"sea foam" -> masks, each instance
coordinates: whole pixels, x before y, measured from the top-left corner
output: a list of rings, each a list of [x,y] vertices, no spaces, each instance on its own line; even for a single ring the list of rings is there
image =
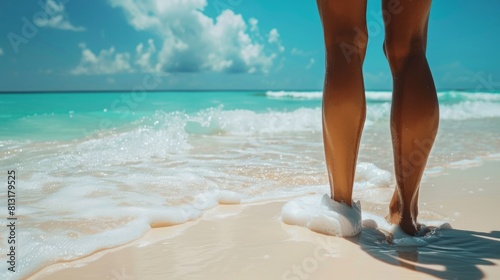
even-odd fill
[[[189,222],[202,217],[204,211],[217,205],[264,201],[324,193],[328,190],[321,135],[321,107],[311,99],[303,98],[296,102],[285,100],[283,104],[293,103],[295,107],[280,107],[251,109],[228,109],[220,106],[185,112],[182,107],[169,111],[164,108],[121,121],[115,120],[110,128],[93,130],[107,113],[95,116],[90,113],[73,112],[73,118],[40,114],[8,122],[21,128],[12,140],[8,134],[0,140],[0,166],[15,169],[20,174],[22,189],[18,197],[22,204],[17,213],[23,223],[18,232],[19,240],[26,240],[18,250],[20,274],[15,276],[24,277],[43,266],[62,260],[69,260],[84,256],[96,251],[120,245],[140,237],[151,228]],[[315,201],[301,201],[289,205],[289,220],[328,234],[354,234],[358,229],[358,214],[319,196]],[[389,161],[391,152],[377,141],[361,147],[360,154],[367,162],[358,164],[354,187],[361,200],[373,203],[386,203],[393,186],[393,173],[376,167]],[[445,92],[448,101],[441,104],[441,118],[465,125],[470,120],[500,116],[500,107],[495,96],[485,93],[476,98],[459,93],[454,97]],[[456,141],[448,142],[435,152],[429,163],[445,167],[470,166],[476,163],[463,160],[474,158],[479,141],[470,141],[489,133],[494,140],[496,121],[485,121],[486,129],[472,135],[465,134],[463,143],[458,140],[461,130],[450,135]],[[374,139],[385,133],[379,127],[387,128],[390,111],[390,93],[383,92],[375,94],[367,93],[368,106],[366,135]],[[298,217],[294,214],[307,203],[314,204],[321,211],[328,212],[323,216],[316,217],[309,210],[309,216]],[[42,128],[48,128],[70,134],[75,133],[76,137],[58,138]],[[0,278],[6,278],[5,255],[0,257]],[[490,141],[484,150],[497,153],[498,142]],[[34,133],[46,133],[47,138],[28,138]],[[80,125],[95,123],[85,134]],[[343,213],[334,224],[332,212]],[[0,208],[6,208],[6,200],[0,199]],[[252,96],[259,102],[268,97]],[[378,121],[384,122],[379,126],[369,126]],[[4,233],[0,233],[0,239],[6,241]],[[392,170],[391,165],[384,165],[384,169]],[[302,101],[309,106],[299,108]],[[364,212],[362,218],[367,219],[369,213]],[[382,221],[378,221],[379,227],[385,227]],[[430,170],[439,173],[440,168]],[[452,152],[454,156],[449,164]]]
[[[326,194],[322,196],[303,197],[287,202],[282,209],[282,221],[291,225],[296,225],[308,228],[316,232],[334,236],[345,236],[345,237],[357,235],[361,230],[361,206],[359,201],[354,203],[352,207],[348,205],[334,201]]]
[[[444,120],[461,120],[476,119],[500,117],[500,94],[484,92],[476,92],[474,93],[453,91],[438,92],[438,97],[440,104],[440,118]],[[368,106],[367,122],[376,121],[380,116],[389,117],[390,106],[383,106],[384,103],[389,104],[392,99],[392,93],[388,91],[367,91],[365,95]],[[319,91],[304,92],[290,91],[268,91],[264,94],[269,98],[303,100],[321,100],[323,93]],[[370,115],[370,109],[375,112]]]

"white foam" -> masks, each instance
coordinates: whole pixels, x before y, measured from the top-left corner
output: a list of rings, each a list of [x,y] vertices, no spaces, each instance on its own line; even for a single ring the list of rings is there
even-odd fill
[[[445,169],[444,167],[440,166],[433,166],[435,167],[425,169],[424,177],[425,179],[425,176],[431,176],[436,175],[442,173]]]
[[[496,102],[472,101],[464,101],[456,104],[444,105],[440,105],[440,118],[446,120],[461,120],[476,119],[489,118],[500,117],[500,103]]]
[[[243,194],[231,191],[226,190],[222,190],[214,189],[216,190],[211,190],[197,195],[193,201],[189,206],[201,210],[206,210],[214,207],[219,204],[239,204],[245,197]]]
[[[392,92],[388,91],[368,91],[365,93],[366,99],[369,102],[390,102],[392,99]]]
[[[273,111],[265,113],[258,113],[248,110],[222,110],[221,107],[204,110],[189,118],[189,122],[197,123],[210,131],[223,132],[235,135],[244,135],[260,133],[277,133],[290,132],[309,131],[320,132],[322,128],[321,125],[321,112],[320,108],[302,108],[289,112],[283,112]]]
[[[439,98],[444,98],[454,100],[463,101],[461,100],[478,101],[500,101],[500,94],[491,92],[473,92],[453,91],[448,91],[444,92],[439,92],[438,95]]]
[[[493,153],[495,154],[490,154],[486,156],[485,157],[485,158],[490,159],[498,159],[496,160],[500,159],[500,153]]]
[[[88,198],[96,188],[81,186],[76,188],[67,187],[37,202],[36,207],[30,210],[31,216],[22,218],[24,226],[17,229],[17,240],[24,240],[23,245],[17,247],[16,255],[20,262],[16,265],[17,271],[14,275],[20,278],[27,276],[36,269],[61,260],[70,260],[90,254],[96,251],[121,245],[144,235],[150,228],[180,224],[199,218],[203,214],[202,210],[207,210],[221,203],[238,203],[242,196],[234,192],[226,191],[214,191],[201,195],[205,204],[199,204],[200,200],[196,200],[189,204],[174,207],[164,205],[164,199],[158,196],[146,196],[139,193],[128,195],[124,192],[113,195]],[[5,256],[0,256],[1,279],[7,279],[11,274],[7,270]],[[34,223],[39,226],[26,226]],[[18,215],[26,214],[25,210]]]
[[[311,196],[298,198],[288,202],[282,207],[282,221],[291,225],[296,225],[308,228],[313,231],[334,236],[353,236],[358,234],[361,230],[361,206],[359,201],[355,203],[350,207],[345,204],[339,203],[333,200],[326,194],[322,196]]]
[[[378,168],[375,164],[367,162],[359,162],[356,167],[356,174],[354,186],[354,190],[367,189],[377,187],[386,188],[391,186],[393,181],[393,177],[391,172]]]
[[[483,160],[481,158],[477,157],[476,158],[470,159],[465,159],[453,162],[446,164],[447,167],[452,168],[464,169],[472,167],[479,166],[483,164]]]
[[[415,236],[411,236],[407,234],[397,225],[389,224],[386,219],[369,212],[363,212],[363,221],[362,223],[364,228],[371,228],[383,232],[387,239],[384,241],[393,246],[402,247],[418,247],[425,246],[432,242],[437,241],[439,237],[438,233],[443,229],[449,229],[451,228],[450,224],[442,221],[432,220],[420,220],[422,227],[419,233]],[[428,231],[426,230],[432,228]]]
[[[439,92],[438,96],[440,100],[440,118],[443,120],[463,120],[500,117],[500,94],[479,92],[474,93],[450,91],[448,92]],[[383,117],[387,118],[390,114],[390,103],[392,99],[392,93],[388,91],[367,91],[365,95],[368,103],[367,120],[368,124]],[[278,91],[267,91],[266,96],[272,98],[305,100],[322,99],[322,91],[313,92]]]
[[[62,230],[56,234],[52,234],[40,229],[32,229],[28,230],[18,227],[16,239],[23,245],[17,246],[16,256],[18,261],[16,263],[16,272],[12,273],[7,270],[5,258],[2,257],[0,277],[3,279],[20,279],[24,278],[36,269],[47,265],[55,261],[66,260],[71,260],[76,258],[85,256],[97,250],[114,247],[120,245],[144,235],[149,228],[147,224],[142,221],[134,221],[121,228],[110,228],[97,234],[89,235],[78,235],[78,242],[75,242],[76,236],[74,230],[69,229],[65,231]]]
[[[385,240],[381,240],[391,246],[404,247],[414,247],[425,246],[439,239],[439,234],[442,229],[450,229],[451,227],[447,222],[435,220],[419,220],[422,224],[422,228],[417,236],[411,236],[407,234],[397,225],[389,224],[386,219],[382,217],[369,212],[365,212],[361,213],[361,206],[359,201],[355,203],[352,208],[346,205],[332,200],[327,194],[301,197],[288,201],[282,208],[282,221],[287,224],[301,226],[322,234],[334,236],[345,237],[353,236],[358,234],[366,229],[374,229],[380,233],[385,235]],[[371,238],[380,238],[372,235],[368,234],[365,237],[369,238],[368,242],[376,242]]]
[[[322,99],[323,92],[307,92],[287,91],[267,91],[265,96],[272,98],[281,98],[302,99]]]
[[[425,246],[430,243],[438,240],[438,236],[436,236],[436,232],[441,229],[450,229],[451,227],[448,223],[444,223],[440,221],[431,221],[424,224],[423,223],[421,229],[416,236],[411,236],[407,234],[398,226],[393,226],[392,233],[392,239],[389,241],[394,245],[400,247],[416,247]],[[435,227],[428,232],[426,232],[428,226]]]
[[[461,102],[453,104],[440,103],[439,107],[440,109],[440,120],[447,120],[458,121],[500,117],[500,102],[470,101],[461,101]],[[382,119],[389,119],[391,107],[389,102],[378,104],[368,104],[367,109],[367,121],[368,123]]]
[[[323,91],[266,91],[266,96],[270,98],[285,99],[310,100],[318,100],[322,99],[323,95]],[[386,91],[367,91],[365,94],[367,101],[374,101],[378,102],[383,101],[391,101],[392,97],[392,92]]]
[[[450,101],[455,100],[458,102],[463,101],[500,101],[500,96],[498,93],[486,92],[473,92],[451,91],[442,91],[437,93],[439,99],[446,101]],[[281,98],[304,99],[322,99],[323,93],[322,91],[268,91],[264,94],[268,97],[273,98]],[[367,101],[385,101],[390,102],[392,99],[392,91],[366,91],[365,94]]]

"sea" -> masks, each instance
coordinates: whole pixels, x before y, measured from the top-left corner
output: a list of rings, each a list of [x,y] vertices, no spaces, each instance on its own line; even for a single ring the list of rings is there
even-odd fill
[[[180,224],[199,219],[205,211],[221,204],[249,203],[290,198],[308,194],[328,193],[329,189],[323,150],[321,118],[322,93],[318,91],[254,91],[108,92],[0,93],[0,165],[3,175],[0,193],[0,217],[8,217],[8,171],[15,171],[15,210],[16,268],[15,275],[7,271],[9,258],[3,249],[0,258],[0,278],[25,277],[53,263],[77,259],[107,248],[112,248],[140,238],[151,228]],[[440,107],[440,125],[435,145],[430,156],[422,184],[430,176],[438,176],[448,168],[467,168],[480,165],[486,160],[500,160],[500,92],[476,92],[451,90],[438,92]],[[367,91],[367,117],[360,147],[355,184],[355,198],[373,203],[388,203],[378,196],[376,190],[393,189],[395,185],[389,124],[391,97],[390,91]],[[9,248],[10,231],[5,228],[8,219],[3,218],[0,238],[1,248]]]

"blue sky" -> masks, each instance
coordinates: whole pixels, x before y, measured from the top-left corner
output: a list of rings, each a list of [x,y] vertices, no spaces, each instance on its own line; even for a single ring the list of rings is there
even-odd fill
[[[322,32],[315,1],[311,0],[274,1],[262,0],[38,0],[32,1],[2,0],[0,4],[0,78],[0,91],[101,90],[130,90],[143,84],[154,75],[154,83],[148,83],[149,89],[164,90],[243,89],[283,89],[298,90],[322,88],[324,68],[324,52]],[[429,26],[428,57],[438,89],[461,89],[484,90],[500,85],[500,72],[498,50],[500,46],[499,21],[500,0],[463,1],[437,0],[433,4]],[[370,38],[364,69],[366,89],[391,89],[392,83],[388,66],[381,49],[384,36],[380,13],[380,1],[369,0],[367,14]]]

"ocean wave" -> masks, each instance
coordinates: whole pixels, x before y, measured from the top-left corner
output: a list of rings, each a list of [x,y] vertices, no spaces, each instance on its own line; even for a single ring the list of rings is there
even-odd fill
[[[258,113],[250,110],[224,110],[220,107],[200,111],[192,116],[188,116],[187,121],[193,124],[198,124],[198,129],[202,129],[237,135],[243,135],[259,133],[273,133],[294,132],[321,131],[321,112],[320,108],[300,108],[289,112],[275,111],[270,111],[262,113]],[[195,126],[190,127],[195,129]]]
[[[459,103],[465,101],[475,101],[496,102],[500,102],[500,94],[493,92],[475,92],[455,91],[441,91],[437,93],[439,101],[445,104],[450,104]],[[282,99],[311,100],[321,100],[323,95],[323,91],[266,91],[265,96],[269,98]],[[392,91],[366,91],[365,94],[367,102],[390,102],[392,99]]]
[[[294,133],[322,133],[322,111],[320,106],[309,108],[300,108],[288,111],[282,110],[270,110],[261,112],[245,109],[238,109],[228,110],[221,106],[200,110],[194,113],[157,111],[151,114],[129,122],[115,123],[116,127],[101,130],[98,126],[100,119],[96,118],[94,124],[89,121],[89,128],[84,128],[74,125],[68,120],[67,125],[60,122],[52,122],[44,116],[31,117],[28,124],[22,123],[18,127],[26,126],[39,128],[39,133],[57,131],[52,134],[45,134],[64,140],[67,134],[75,139],[103,139],[107,141],[87,141],[85,145],[97,145],[96,150],[110,150],[115,146],[122,147],[121,152],[132,158],[137,157],[164,156],[190,149],[189,138],[193,135],[252,135]],[[464,101],[452,104],[440,103],[440,120],[461,121],[495,118],[500,118],[500,102],[472,101]],[[391,104],[386,101],[376,103],[368,103],[365,126],[369,127],[376,123],[389,121],[391,109]],[[141,151],[136,150],[137,145],[142,147]],[[0,143],[6,145],[8,140]],[[382,96],[376,97],[380,99],[386,98]],[[28,130],[20,130],[26,134]],[[61,127],[61,132],[55,129]],[[110,157],[116,156],[110,153]]]
[[[500,94],[493,92],[474,92],[454,91],[450,91],[438,92],[438,97],[440,101],[444,101],[450,103],[455,103],[465,101],[475,101],[496,102],[500,102]]]
[[[500,101],[499,103],[479,101],[464,101],[459,103],[446,105],[440,105],[440,118],[446,120],[463,120],[476,119],[491,118],[500,117]]]
[[[179,112],[169,112],[157,111],[151,116],[144,117],[128,125],[128,128],[121,128],[125,131],[118,130],[106,136],[108,145],[118,145],[123,147],[123,151],[131,154],[137,144],[145,148],[140,152],[147,154],[150,147],[162,146],[163,154],[189,149],[190,146],[188,142],[189,135],[250,135],[306,132],[317,133],[322,133],[321,108],[301,108],[290,111],[277,111],[257,112],[250,110],[225,110],[222,106],[205,109],[191,114]],[[500,103],[466,101],[456,104],[440,104],[440,120],[446,120],[459,121],[500,117]],[[365,126],[369,126],[376,122],[389,120],[391,107],[389,103],[368,104]],[[119,139],[129,139],[124,141]]]
[[[323,91],[301,91],[303,92],[297,91],[267,91],[265,94],[267,98],[284,99],[311,100],[321,100],[323,95]],[[392,93],[388,91],[367,91],[366,94],[366,98],[368,102],[389,102],[391,99]]]
[[[233,182],[235,175],[230,172],[216,172],[234,164],[247,164],[241,159],[229,158],[223,161],[216,162],[208,160],[201,162],[191,159],[191,163],[169,168],[157,168],[158,163],[151,161],[141,170],[136,164],[127,168],[104,162],[97,169],[92,162],[80,162],[80,170],[76,171],[74,166],[67,165],[54,167],[55,161],[62,160],[63,155],[45,155],[53,161],[44,163],[47,173],[37,173],[25,178],[23,188],[30,191],[30,197],[23,197],[27,206],[20,208],[18,214],[23,220],[23,226],[18,233],[20,239],[29,241],[18,249],[17,256],[24,261],[19,264],[16,277],[23,278],[40,268],[59,261],[68,261],[87,256],[98,251],[118,246],[139,238],[152,228],[181,224],[198,219],[207,210],[222,204],[257,203],[309,194],[326,192],[329,188],[325,185],[299,186],[276,186],[269,188],[262,182],[251,188],[244,188],[245,183],[252,186],[260,180],[253,175],[240,178],[241,182]],[[379,188],[387,188],[390,181],[385,171],[370,163],[362,163],[354,181],[361,186],[375,190]],[[218,176],[229,184],[206,184]],[[73,143],[78,147],[69,147],[80,152],[86,152],[83,147]],[[5,269],[5,255],[0,259]],[[367,198],[378,195],[366,192]],[[8,275],[4,269],[0,276]],[[264,161],[255,165],[264,166]],[[119,154],[120,148],[116,147],[116,153]],[[73,176],[65,176],[74,172]]]
[[[464,120],[500,117],[500,94],[479,92],[477,93],[472,93],[452,91],[438,93],[440,105],[440,118],[443,120]],[[367,117],[367,123],[374,122],[390,116],[390,110],[391,92],[367,92],[366,97],[368,106]],[[309,99],[322,99],[322,92],[267,92],[265,96],[276,98]]]
[[[322,99],[322,97],[323,93],[318,91],[313,92],[285,91],[268,91],[264,94],[268,97],[271,98],[286,99],[284,98],[295,99],[304,99],[308,100],[315,99]]]

